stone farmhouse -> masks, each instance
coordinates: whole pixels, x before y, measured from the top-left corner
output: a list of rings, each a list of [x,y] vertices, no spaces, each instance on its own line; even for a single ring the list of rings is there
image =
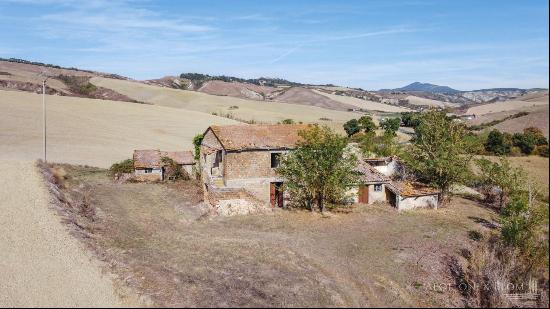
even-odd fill
[[[300,139],[298,132],[307,128],[309,125],[228,125],[226,126],[210,126],[205,132],[200,148],[201,181],[203,182],[206,197],[234,192],[246,192],[262,203],[277,207],[283,207],[289,196],[283,190],[284,179],[276,174],[275,168],[279,166],[280,156],[296,148],[296,144]],[[438,192],[430,188],[416,184],[392,181],[392,177],[400,168],[397,158],[359,159],[356,170],[361,173],[359,186],[349,191],[352,196],[354,202],[369,204],[377,202],[388,202],[399,210],[409,209],[419,207],[437,207]],[[244,203],[242,193],[238,199],[234,193],[232,203]]]
[[[295,148],[299,138],[298,132],[307,128],[309,125],[228,125],[226,126],[211,126],[205,131],[203,140],[200,149],[201,178],[205,188],[205,192],[213,192],[237,190],[245,190],[261,201],[274,207],[283,207],[285,197],[282,186],[284,180],[276,174],[275,169],[279,164],[280,156]]]
[[[134,166],[134,175],[136,180],[145,181],[162,181],[166,179],[166,169],[163,165],[162,160],[163,157],[167,157],[173,160],[189,175],[194,175],[194,170],[195,162],[193,153],[190,151],[177,151],[169,152],[151,149],[147,150],[134,150],[133,156]]]

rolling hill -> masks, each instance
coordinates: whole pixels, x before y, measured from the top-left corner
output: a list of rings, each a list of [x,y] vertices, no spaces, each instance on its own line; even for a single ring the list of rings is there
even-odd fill
[[[447,86],[441,86],[428,83],[414,82],[410,84],[403,87],[391,89],[382,89],[378,92],[422,92],[441,93],[452,94],[460,92],[460,91]]]

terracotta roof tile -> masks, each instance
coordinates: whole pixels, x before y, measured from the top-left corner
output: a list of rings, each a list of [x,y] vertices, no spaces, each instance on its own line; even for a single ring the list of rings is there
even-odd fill
[[[161,152],[161,157],[165,157],[164,156],[168,157],[172,159],[177,163],[186,165],[195,164],[194,155],[192,151],[182,151],[164,152],[165,151]]]
[[[441,192],[435,188],[417,182],[399,181],[393,181],[387,186],[390,191],[395,193],[404,197],[422,196],[429,195],[438,194]]]
[[[162,165],[162,157],[168,157],[172,159],[179,164],[194,164],[194,157],[192,151],[177,151],[169,152],[151,149],[149,150],[134,150],[133,158],[134,162],[134,168],[160,168]]]
[[[297,133],[302,130],[307,129],[310,125],[228,125],[224,126],[210,126],[210,128],[217,137],[225,150],[267,149],[293,149],[300,138]]]
[[[134,162],[134,168],[160,168],[160,159],[161,155],[159,150],[134,150],[133,158]]]

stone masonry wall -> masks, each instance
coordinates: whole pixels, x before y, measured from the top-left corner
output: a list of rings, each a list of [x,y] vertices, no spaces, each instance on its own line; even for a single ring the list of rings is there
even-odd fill
[[[224,175],[226,180],[253,178],[276,178],[277,176],[275,171],[271,166],[271,153],[275,152],[278,153],[285,153],[285,151],[256,150],[254,151],[227,152],[225,158],[225,166]]]

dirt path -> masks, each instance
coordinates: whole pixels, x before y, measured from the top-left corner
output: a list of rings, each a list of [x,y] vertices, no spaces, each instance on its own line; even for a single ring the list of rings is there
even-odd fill
[[[110,307],[123,305],[115,293],[111,280],[102,274],[98,264],[93,261],[76,239],[71,236],[53,209],[48,207],[48,194],[33,163],[29,162],[0,161],[0,170],[2,174],[0,181],[0,307],[50,307],[82,307],[86,306],[99,307]]]

